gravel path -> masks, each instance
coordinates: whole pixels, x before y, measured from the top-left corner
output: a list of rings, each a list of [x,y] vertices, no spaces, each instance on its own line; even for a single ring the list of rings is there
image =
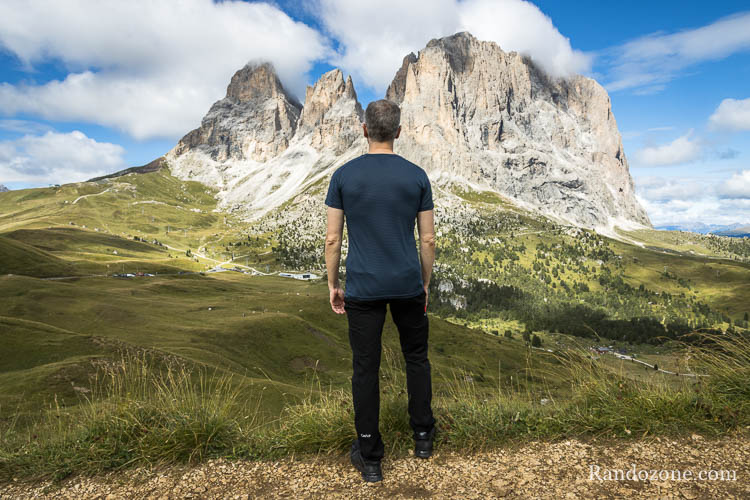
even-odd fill
[[[0,498],[112,499],[127,498],[175,498],[238,499],[261,498],[478,498],[680,498],[695,499],[718,498],[750,498],[750,439],[745,435],[708,440],[695,435],[690,438],[675,440],[660,438],[610,442],[589,441],[536,442],[473,455],[437,452],[430,460],[422,460],[411,457],[383,461],[384,482],[372,484],[364,483],[348,462],[348,456],[330,456],[262,462],[215,460],[196,467],[173,467],[157,470],[138,469],[94,478],[73,478],[59,485],[15,483],[0,485]],[[735,480],[675,480],[669,479],[639,480],[599,480],[592,472],[592,464],[599,466],[598,476],[605,479],[608,470],[620,469],[626,472],[634,467],[642,474],[652,475],[651,470],[690,470],[696,477],[702,471],[735,470]]]

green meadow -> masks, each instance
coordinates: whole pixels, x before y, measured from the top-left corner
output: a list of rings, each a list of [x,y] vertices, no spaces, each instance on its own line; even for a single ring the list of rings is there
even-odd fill
[[[287,398],[290,402],[302,394],[305,377],[315,372],[322,383],[345,388],[349,383],[351,364],[346,318],[330,311],[326,284],[272,276],[253,276],[232,272],[145,277],[126,279],[100,277],[48,280],[18,276],[1,277],[0,295],[6,311],[0,317],[6,347],[1,362],[0,382],[6,390],[0,396],[3,419],[32,414],[56,397],[59,404],[72,407],[79,401],[80,387],[90,389],[88,377],[97,370],[93,359],[113,357],[119,351],[147,351],[180,358],[191,365],[211,367],[234,375],[234,380],[243,385],[249,399],[259,390],[264,390],[266,411],[277,414]],[[521,342],[506,341],[433,317],[431,321],[431,346],[437,386],[454,372],[462,371],[475,378],[481,386],[497,387],[498,367],[502,366],[503,383],[513,376],[525,384]],[[384,345],[398,352],[398,333],[391,320],[384,329]]]
[[[331,311],[325,279],[303,281],[277,276],[278,271],[323,271],[321,213],[295,217],[293,201],[254,224],[218,210],[215,192],[198,183],[180,181],[163,170],[91,182],[0,193],[0,431],[0,480],[38,475],[60,478],[75,473],[93,473],[136,464],[195,461],[214,456],[257,458],[294,453],[338,452],[347,448],[353,433],[350,386],[351,361],[346,318]],[[454,191],[467,211],[437,210],[437,263],[430,289],[430,356],[442,447],[472,450],[519,439],[590,435],[621,437],[688,432],[718,434],[749,425],[750,406],[746,385],[749,362],[747,311],[750,307],[750,266],[747,239],[720,239],[652,230],[626,234],[638,243],[628,243],[557,223],[514,207],[495,194]],[[405,453],[409,447],[403,367],[395,324],[388,318],[384,331],[382,423],[393,453]],[[611,345],[663,369],[707,377],[673,376],[590,349]]]

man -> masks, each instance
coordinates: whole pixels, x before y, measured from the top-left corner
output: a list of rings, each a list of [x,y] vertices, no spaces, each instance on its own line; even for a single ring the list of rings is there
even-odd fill
[[[381,357],[381,336],[386,314],[386,304],[390,304],[391,316],[399,331],[401,347],[406,363],[408,407],[415,445],[415,456],[428,459],[432,452],[435,424],[431,406],[432,398],[430,364],[428,358],[428,319],[427,314],[428,290],[435,254],[435,243],[432,194],[430,182],[424,170],[393,152],[393,141],[400,136],[400,108],[389,100],[378,100],[369,104],[365,112],[364,135],[368,140],[369,152],[341,166],[332,175],[326,199],[328,223],[325,250],[331,306],[334,312],[347,315],[353,359],[352,391],[357,435],[350,454],[352,463],[362,474],[364,480],[373,482],[382,480],[381,463],[385,448],[379,430],[379,369]],[[347,225],[349,248],[346,264],[346,291],[341,289],[338,277],[344,219]],[[418,226],[421,264],[417,254],[414,232],[415,218]]]

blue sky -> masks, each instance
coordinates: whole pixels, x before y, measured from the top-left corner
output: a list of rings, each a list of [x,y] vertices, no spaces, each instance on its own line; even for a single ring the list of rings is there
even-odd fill
[[[608,89],[639,197],[656,226],[674,223],[750,223],[750,6],[745,2],[627,2],[578,1],[574,9],[569,2],[506,0],[387,0],[374,4],[334,0],[254,2],[187,0],[179,4],[141,0],[106,5],[93,1],[24,2],[9,0],[0,4],[0,183],[14,189],[82,180],[129,166],[145,164],[169,150],[182,135],[198,125],[211,103],[222,97],[232,73],[250,59],[265,58],[273,61],[286,87],[302,99],[305,87],[334,66],[353,76],[362,106],[381,96],[405,54],[421,49],[429,39],[466,29],[480,38],[497,41],[503,49],[528,53],[553,75],[581,73],[596,79]]]

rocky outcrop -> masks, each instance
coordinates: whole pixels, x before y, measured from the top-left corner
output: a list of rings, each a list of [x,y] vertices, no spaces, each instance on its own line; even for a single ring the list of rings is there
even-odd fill
[[[225,161],[249,159],[264,161],[277,156],[285,150],[294,134],[302,106],[294,97],[285,90],[271,64],[266,62],[249,64],[235,73],[227,89],[226,97],[214,103],[202,121],[201,126],[187,134],[178,144],[174,153],[178,155],[186,152],[199,150],[214,160],[221,162]]]
[[[162,156],[142,166],[127,168],[110,174],[89,179],[85,182],[93,182],[107,179],[111,179],[134,173],[138,174],[154,172],[167,167],[164,157]]]
[[[7,187],[1,184],[0,185],[0,192],[7,192],[10,190]]]
[[[321,76],[313,87],[307,86],[305,102],[298,125],[300,135],[311,134],[311,146],[319,150],[329,150],[336,154],[340,154],[348,148],[362,136],[361,124],[364,119],[363,110],[359,102],[350,76],[344,81],[342,71],[335,69]]]
[[[514,52],[505,53],[496,43],[480,41],[464,31],[452,36],[433,40],[417,55],[406,56],[385,96],[401,105],[402,113],[402,134],[395,144],[395,151],[425,168],[433,182],[444,184],[467,181],[476,188],[496,191],[527,207],[566,221],[603,230],[614,225],[650,225],[647,215],[634,197],[634,188],[607,92],[592,79],[581,76],[565,79],[552,79],[526,58]]]

